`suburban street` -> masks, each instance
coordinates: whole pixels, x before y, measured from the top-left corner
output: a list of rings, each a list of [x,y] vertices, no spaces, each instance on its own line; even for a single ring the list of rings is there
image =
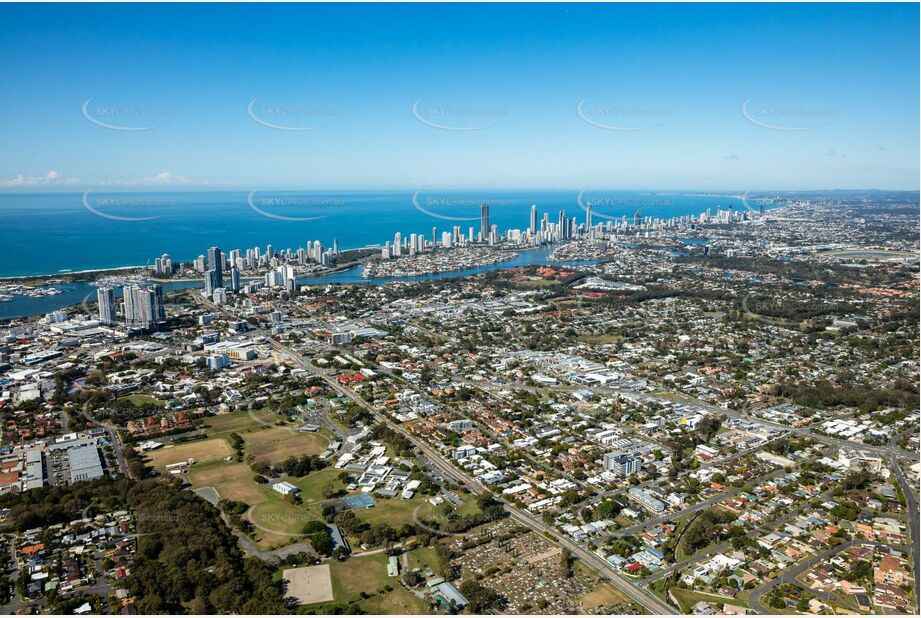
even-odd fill
[[[919,529],[919,507],[916,489],[905,477],[895,455],[891,453],[890,460],[892,469],[898,481],[905,499],[908,513],[909,532],[911,545],[912,565],[914,584],[915,601],[917,607],[921,597],[919,597],[919,586],[921,586],[921,538],[921,529]]]
[[[798,575],[844,550],[854,545],[857,541],[851,540],[821,552],[805,560],[786,570],[780,575],[766,582],[751,591],[749,598],[749,605],[760,614],[771,614],[775,611],[761,603],[761,598],[776,586],[785,583],[792,583],[799,585],[795,580]]]
[[[500,499],[513,518],[533,529],[551,537],[561,546],[569,549],[572,554],[605,578],[629,598],[656,614],[679,614],[676,609],[660,600],[651,593],[640,588],[613,570],[606,561],[545,524],[538,518],[528,514]],[[304,360],[298,353],[269,338],[273,348],[289,357],[301,367],[324,380],[333,389],[354,401],[367,410],[379,421],[406,438],[422,453],[447,477],[455,480],[475,494],[480,494],[487,491],[482,485],[445,460],[442,455],[376,410],[369,402]]]
[[[720,543],[645,578],[633,580],[622,575],[603,559],[536,517],[497,497],[512,517],[526,526],[555,540],[559,546],[564,547],[628,597],[652,612],[659,614],[675,614],[679,611],[652,594],[645,586],[691,564],[728,549],[729,542]],[[421,461],[425,461],[436,473],[461,485],[478,496],[488,490],[475,479],[456,467],[440,453],[393,421],[346,385],[340,384],[333,375],[311,364],[297,351],[276,341],[266,331],[259,331],[277,352],[287,357],[312,375],[321,378],[336,392],[350,399],[373,415],[375,419],[401,435],[413,444]],[[896,464],[896,457],[905,452],[893,445],[872,447],[834,438],[801,428],[796,429],[693,399],[690,403],[703,407],[712,412],[752,421],[773,429],[808,437],[832,447],[848,446],[890,455],[895,472],[908,504],[910,521],[913,528],[917,525],[918,516],[916,495]],[[787,582],[802,586],[795,578],[799,574],[821,561],[852,545],[852,541],[820,553],[794,567],[780,576],[755,589],[750,596],[750,604],[755,611],[771,613],[771,609],[761,604],[761,598],[777,585]],[[635,525],[612,532],[608,537],[617,537],[636,533],[656,524],[699,512],[741,492],[745,488],[732,488],[675,512],[651,518]],[[917,581],[918,538],[913,533],[912,542],[915,577]],[[504,399],[480,384],[463,382],[498,400]],[[781,524],[795,515],[800,509],[794,509],[771,524]],[[627,392],[614,389],[596,389],[608,395]],[[770,478],[780,475],[783,471],[776,471],[764,476]],[[828,597],[821,591],[810,591],[820,598]],[[411,389],[424,395],[416,385],[409,384]],[[750,453],[749,449],[732,457]],[[372,367],[377,371],[387,372],[380,368]]]
[[[85,405],[82,410],[82,415],[96,426],[103,427],[109,435],[110,440],[121,474],[130,478],[130,472],[123,454],[117,426],[96,419],[89,410],[89,406]]]

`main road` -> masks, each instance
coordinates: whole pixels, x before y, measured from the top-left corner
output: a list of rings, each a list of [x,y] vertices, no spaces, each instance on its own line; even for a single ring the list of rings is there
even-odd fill
[[[641,605],[654,614],[679,614],[680,612],[651,593],[636,586],[614,570],[607,561],[561,534],[538,518],[497,497],[512,517],[526,526],[551,538],[609,581],[628,598]],[[353,401],[365,409],[378,421],[405,438],[447,477],[453,479],[477,495],[488,491],[480,483],[445,460],[443,455],[391,420],[359,395],[309,363],[299,354],[266,335],[273,348],[313,375],[322,379],[334,390]]]
[[[109,434],[116,460],[122,474],[130,478],[130,471],[122,451],[119,429],[116,425],[96,419],[89,410],[89,404],[85,404],[82,409],[82,415],[96,426],[102,426]]]
[[[920,607],[919,602],[919,587],[921,587],[921,575],[919,567],[921,562],[920,543],[921,529],[919,529],[919,514],[917,497],[915,489],[904,475],[894,454],[891,454],[891,467],[899,483],[906,502],[906,507],[908,511],[909,530],[912,558],[912,567],[914,579],[914,591],[916,608]]]

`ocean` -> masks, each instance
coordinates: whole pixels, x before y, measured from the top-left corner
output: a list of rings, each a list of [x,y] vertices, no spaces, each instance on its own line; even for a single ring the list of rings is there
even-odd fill
[[[490,203],[490,223],[498,225],[501,232],[513,228],[524,229],[529,225],[531,204],[537,204],[539,220],[545,212],[555,223],[560,209],[584,222],[586,205],[592,203],[593,223],[631,218],[638,209],[642,215],[663,218],[699,214],[707,209],[752,207],[754,200],[744,202],[739,198],[714,195],[587,191],[507,191],[247,192],[189,192],[112,193],[95,191],[77,194],[0,194],[0,242],[6,249],[0,262],[0,277],[21,277],[145,265],[166,252],[176,261],[191,261],[215,244],[225,251],[272,244],[276,250],[305,246],[308,241],[320,240],[327,247],[337,238],[340,249],[359,248],[392,241],[395,233],[433,235],[460,225],[465,234],[471,226],[478,232],[481,202]],[[513,260],[467,270],[408,277],[364,279],[361,266],[318,277],[299,279],[299,284],[385,284],[393,281],[452,278],[531,264],[545,264],[553,246],[524,250]],[[86,281],[51,284],[60,293],[41,297],[17,296],[0,304],[0,320],[38,315],[96,299],[96,288]],[[165,292],[202,285],[201,281],[176,281],[162,284]]]
[[[584,206],[591,202],[594,223],[626,216],[631,219],[638,209],[642,216],[664,217],[696,215],[708,208],[746,208],[739,197],[691,194],[591,191],[369,191],[363,192],[315,191],[195,192],[191,191],[132,193],[93,190],[86,193],[0,194],[0,244],[4,249],[0,265],[0,277],[59,274],[64,272],[146,265],[165,252],[176,261],[191,261],[214,245],[225,251],[272,244],[275,250],[303,247],[308,241],[319,240],[327,247],[337,238],[341,250],[391,242],[396,232],[424,234],[428,238],[459,225],[465,233],[470,226],[479,231],[480,203],[490,203],[490,222],[499,225],[500,233],[509,228],[525,229],[529,226],[530,205],[537,204],[539,219],[546,212],[555,223],[560,209],[584,222]]]
[[[549,254],[553,251],[554,246],[543,246],[533,249],[521,250],[515,258],[498,263],[463,270],[401,277],[367,278],[362,277],[363,264],[325,275],[299,278],[297,282],[301,285],[381,285],[397,281],[413,281],[447,279],[474,275],[502,269],[514,268],[527,265],[547,263]],[[19,318],[45,314],[74,305],[87,303],[87,313],[94,314],[95,310],[94,306],[89,306],[97,300],[97,288],[86,280],[66,283],[57,283],[40,287],[58,289],[58,294],[37,297],[23,296],[16,296],[11,300],[0,303],[0,320]],[[183,289],[203,287],[203,281],[182,281],[158,282],[166,293]],[[122,294],[122,287],[115,287],[115,295],[120,298]],[[552,262],[560,266],[574,265],[573,262]],[[579,262],[584,265],[594,262]]]

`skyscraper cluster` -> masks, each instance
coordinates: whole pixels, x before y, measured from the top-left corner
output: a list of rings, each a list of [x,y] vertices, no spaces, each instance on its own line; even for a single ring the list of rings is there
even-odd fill
[[[155,330],[159,322],[165,320],[164,299],[161,285],[152,284],[147,286],[127,285],[123,287],[122,296],[122,313],[124,317],[126,327],[130,330]],[[118,323],[115,290],[111,287],[99,287],[97,291],[98,317],[100,322],[105,325],[113,326]]]
[[[332,249],[325,249],[320,240],[308,241],[305,247],[298,248],[296,252],[289,249],[278,251],[271,244],[267,245],[264,252],[258,247],[248,248],[244,253],[236,249],[225,254],[218,246],[209,248],[206,254],[200,255],[193,263],[194,268],[204,274],[204,295],[218,304],[226,302],[228,292],[238,293],[245,288],[241,281],[243,272],[251,270],[267,268],[263,281],[247,284],[246,289],[263,285],[272,288],[281,287],[293,291],[296,284],[296,277],[294,263],[301,264],[315,263],[325,265],[329,265],[339,253],[338,240],[334,239]]]
[[[289,291],[294,291],[296,284],[296,275],[294,267],[286,264],[278,266],[265,274],[265,285],[270,288],[277,288],[282,287]]]
[[[165,319],[163,294],[161,285],[154,284],[147,286],[126,285],[123,289],[123,311],[126,327],[130,330],[154,330],[159,322]],[[103,304],[100,302],[100,318],[103,319]],[[104,292],[100,288],[98,295],[107,295],[112,291]],[[106,302],[114,301],[114,295],[107,298]],[[111,313],[105,317],[112,318]]]
[[[156,275],[161,276],[171,276],[174,270],[174,266],[170,254],[164,253],[163,255],[155,259],[154,270]]]
[[[727,224],[751,219],[750,213],[733,213],[731,206],[726,210],[718,209],[714,216],[709,209],[698,216],[688,215],[668,218],[644,217],[639,209],[635,211],[631,219],[625,214],[617,218],[605,215],[597,215],[591,203],[584,205],[585,217],[584,223],[580,223],[578,217],[568,216],[565,210],[558,211],[556,220],[551,223],[550,214],[545,212],[540,219],[536,203],[530,207],[529,225],[524,231],[517,229],[508,229],[501,236],[497,225],[490,223],[490,206],[485,201],[480,208],[480,227],[478,232],[471,226],[466,234],[455,224],[452,231],[444,230],[439,234],[437,227],[433,227],[429,242],[422,234],[411,234],[407,237],[397,231],[392,241],[387,241],[381,251],[381,257],[386,259],[421,253],[427,250],[465,246],[477,243],[491,246],[501,242],[530,246],[579,239],[602,239],[606,233],[647,233],[660,229],[672,229],[682,225],[692,225],[708,223]],[[600,223],[595,222],[596,216],[605,220]]]
[[[195,269],[203,273],[214,271],[211,281],[214,288],[224,287],[224,273],[232,272],[233,267],[243,272],[294,262],[301,264],[315,263],[327,265],[339,254],[338,241],[334,239],[332,249],[326,249],[319,240],[308,241],[305,246],[293,251],[289,249],[278,251],[269,243],[264,252],[258,247],[247,248],[243,253],[238,248],[224,254],[219,247],[211,247],[206,254],[200,255],[192,264]]]

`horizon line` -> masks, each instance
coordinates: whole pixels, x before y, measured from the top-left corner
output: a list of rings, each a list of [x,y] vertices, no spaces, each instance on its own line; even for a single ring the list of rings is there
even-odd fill
[[[282,191],[327,192],[352,192],[357,193],[388,192],[447,191],[502,191],[515,192],[520,191],[553,192],[606,191],[641,192],[691,195],[732,192],[743,193],[768,193],[873,192],[921,193],[921,187],[915,188],[807,188],[791,189],[787,188],[745,189],[732,188],[686,189],[622,188],[600,186],[588,187],[540,188],[532,187],[446,187],[366,188],[265,188],[259,187],[255,189],[261,192]],[[183,187],[156,187],[107,189],[103,186],[91,186],[81,190],[5,190],[0,187],[0,195],[16,196],[21,195],[82,195],[89,191],[111,193],[235,193],[252,191],[253,187],[246,187],[217,189],[191,186]]]

